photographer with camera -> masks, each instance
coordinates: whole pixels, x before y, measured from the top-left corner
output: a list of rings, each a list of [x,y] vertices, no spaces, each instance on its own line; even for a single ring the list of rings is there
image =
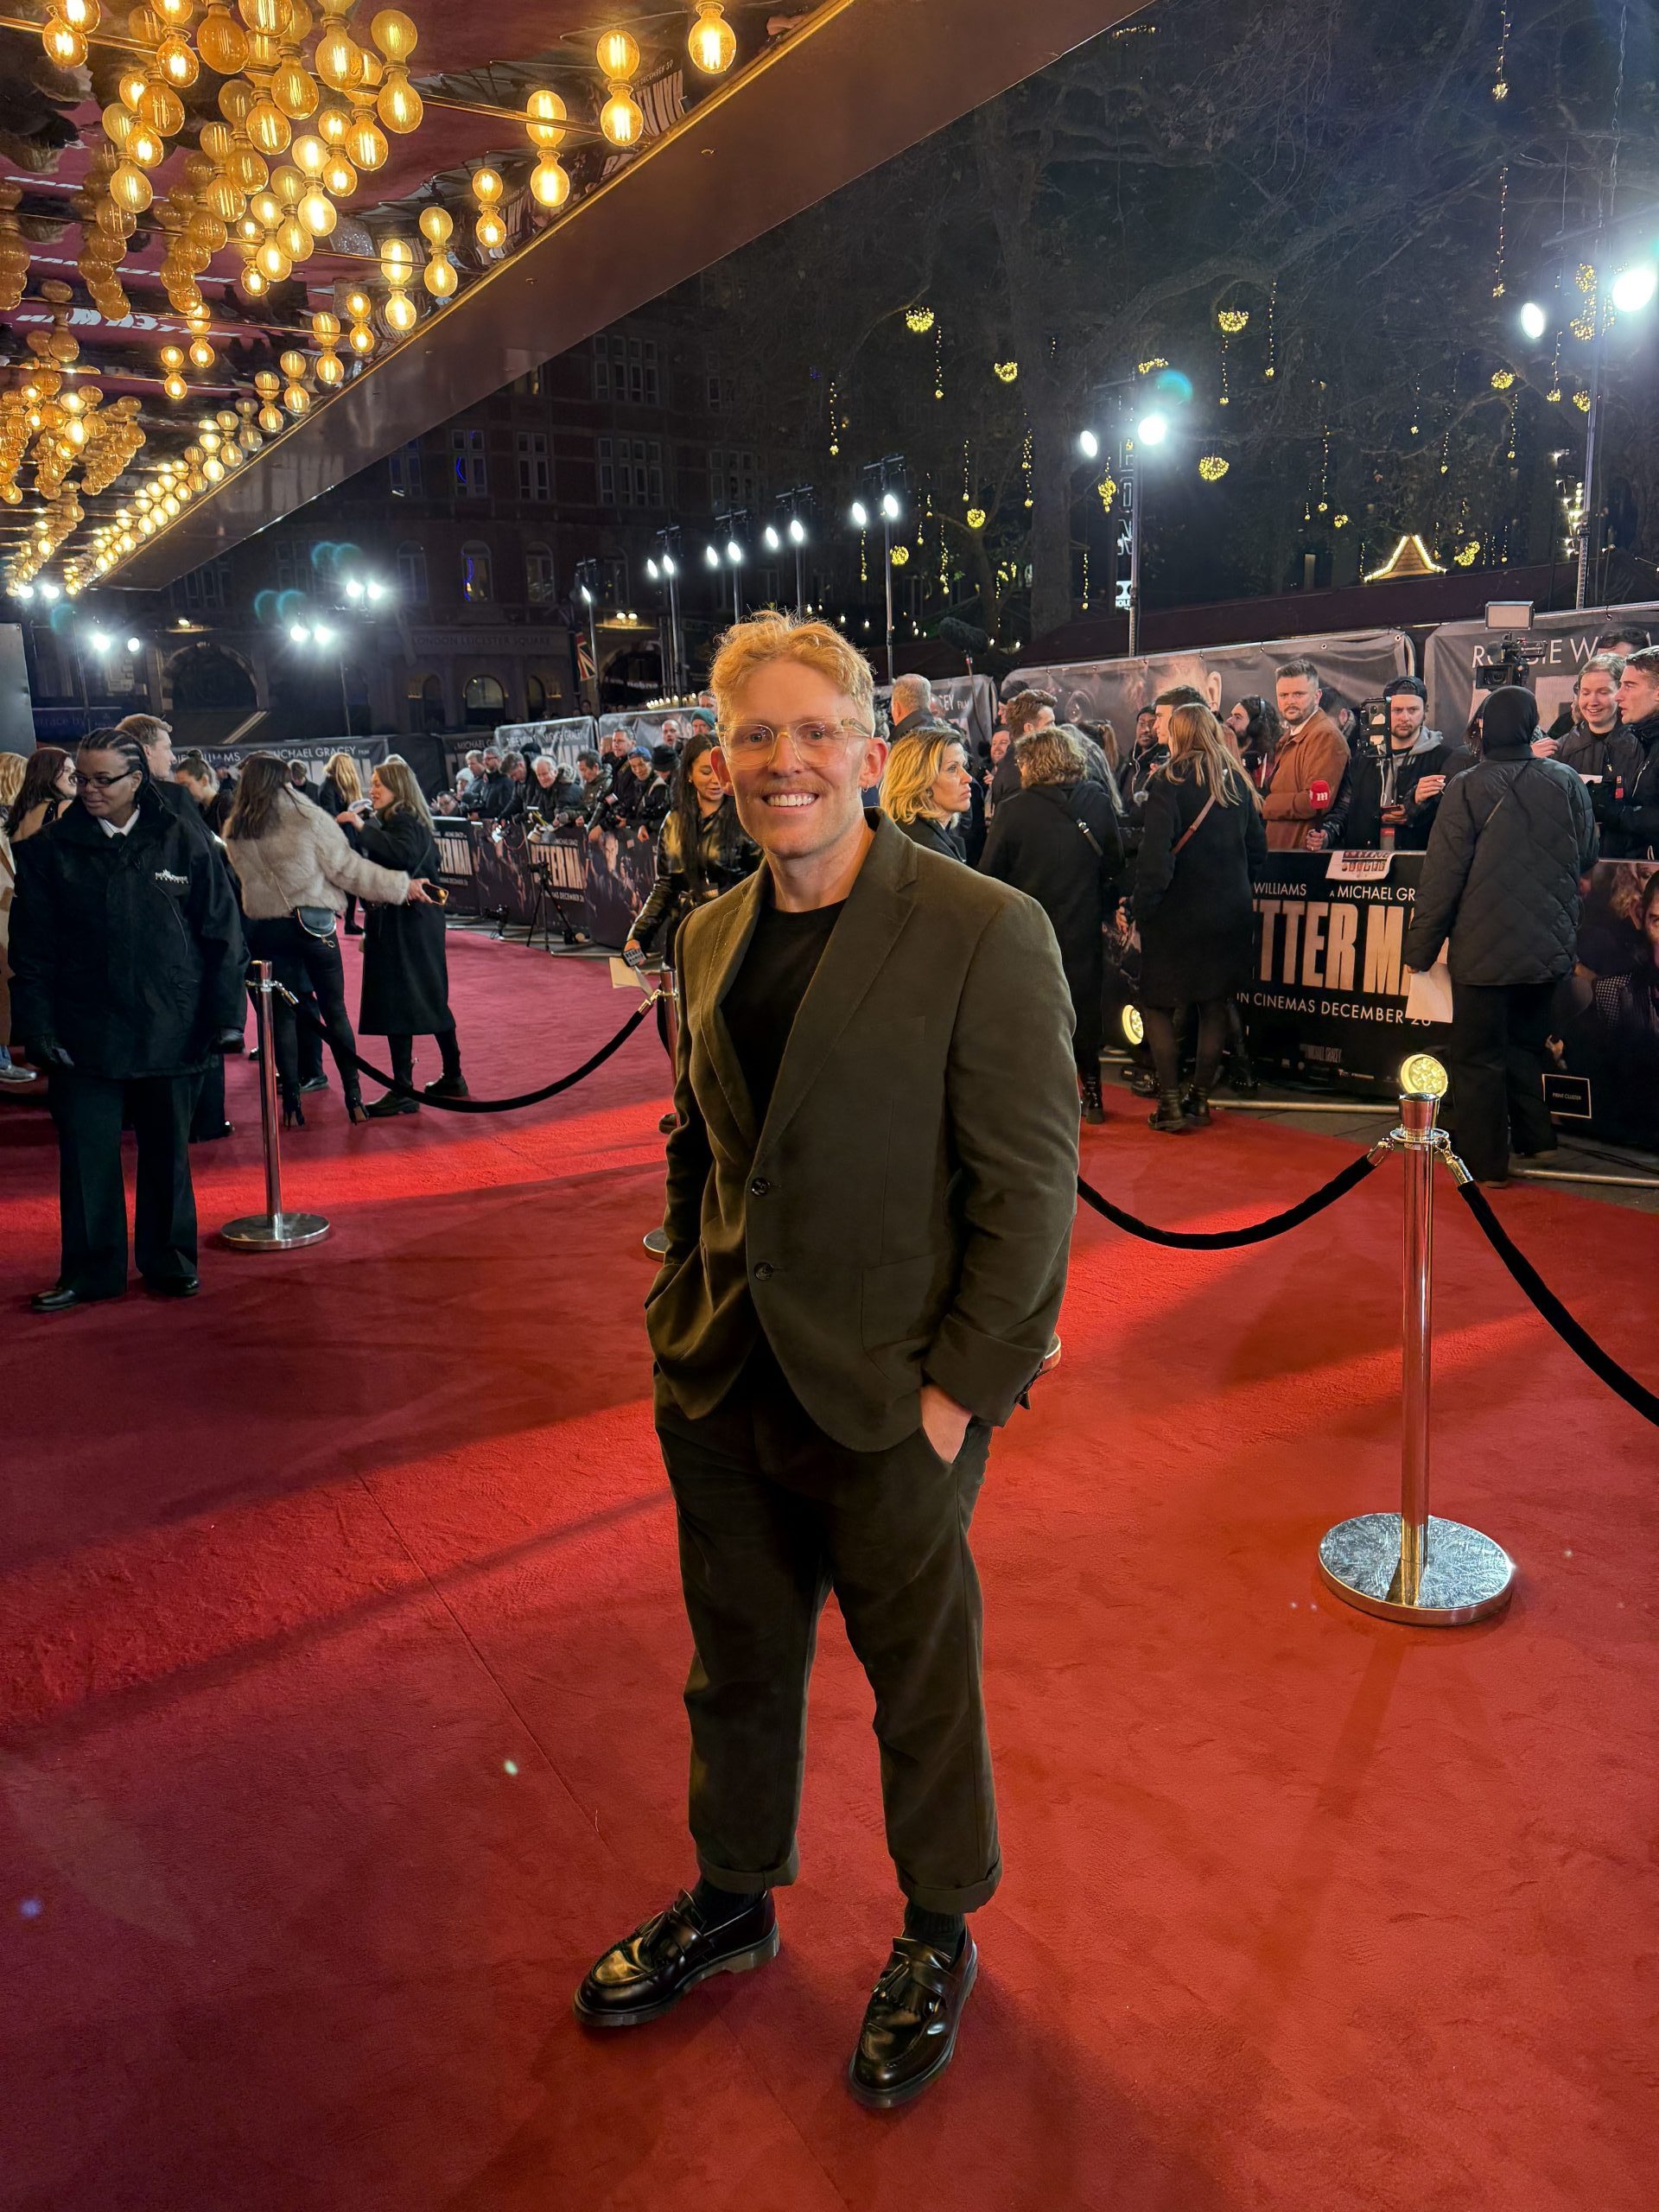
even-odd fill
[[[1445,791],[1452,779],[1474,766],[1474,753],[1458,740],[1447,740],[1426,723],[1426,688],[1417,677],[1401,676],[1384,687],[1382,697],[1387,711],[1387,753],[1382,768],[1382,821],[1393,830],[1395,849],[1425,851]]]

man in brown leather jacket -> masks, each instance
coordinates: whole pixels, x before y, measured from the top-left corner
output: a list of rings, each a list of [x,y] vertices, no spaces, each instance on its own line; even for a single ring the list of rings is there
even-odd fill
[[[658,1427],[678,1515],[682,1577],[696,1650],[685,1694],[692,1734],[690,1823],[702,1878],[602,1956],[577,1992],[577,2018],[596,2028],[655,2018],[705,1977],[762,1964],[779,1945],[772,1890],[794,1879],[806,1692],[819,1611],[832,1588],[875,1695],[887,1839],[906,1902],[904,1928],[870,2001],[849,2075],[861,2101],[886,2107],[922,2090],[949,2063],[978,1958],[963,1916],[989,1899],[1001,1872],[980,1681],[981,1599],[967,1535],[994,1428],[1007,1421],[1045,1359],[1064,1286],[1075,1196],[1077,1128],[1069,998],[1052,928],[1033,900],[919,848],[859,799],[883,767],[868,665],[830,626],[766,614],[731,631],[715,664],[722,777],[765,862],[753,877],[687,919],[678,943],[683,1020],[664,1220],[669,1251],[647,1300]]]
[[[1336,802],[1350,764],[1349,748],[1336,724],[1319,708],[1319,677],[1313,662],[1296,658],[1281,666],[1275,682],[1276,704],[1285,728],[1269,768],[1262,802],[1269,849],[1318,849],[1321,837],[1319,824]]]

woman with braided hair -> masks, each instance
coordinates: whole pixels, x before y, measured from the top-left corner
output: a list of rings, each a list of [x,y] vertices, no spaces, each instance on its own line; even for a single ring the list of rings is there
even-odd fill
[[[245,948],[230,879],[208,841],[157,798],[140,743],[108,728],[83,740],[75,761],[76,796],[48,834],[27,839],[16,851],[17,881],[11,917],[14,1024],[35,1065],[48,1071],[60,1159],[61,1263],[57,1284],[32,1300],[35,1312],[54,1314],[123,1294],[128,1283],[128,1240],[121,1152],[124,1110],[137,1136],[135,1254],[145,1285],[157,1295],[186,1298],[197,1293],[197,1227],[187,1144],[194,1108],[211,1056],[241,1049]]]

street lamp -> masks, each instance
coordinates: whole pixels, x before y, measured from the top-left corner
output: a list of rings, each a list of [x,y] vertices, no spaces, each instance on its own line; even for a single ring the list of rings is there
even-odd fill
[[[894,676],[893,632],[894,626],[892,547],[892,525],[901,514],[901,505],[890,480],[903,472],[904,456],[892,454],[864,467],[864,476],[876,480],[871,486],[871,496],[877,499],[882,529],[887,671],[889,685]],[[861,531],[869,527],[870,513],[864,499],[855,499],[849,512],[855,525]]]
[[[575,573],[578,594],[586,609],[589,639],[593,705],[595,715],[599,712],[600,695],[594,583],[597,577],[596,563],[589,557],[578,563]]]
[[[669,691],[677,697],[683,689],[682,679],[683,664],[677,592],[678,565],[672,548],[678,546],[678,526],[671,526],[658,532],[658,543],[662,549],[660,560],[653,557],[647,560],[647,575],[663,586],[667,632],[666,649],[662,655]]]
[[[1128,653],[1133,658],[1138,652],[1141,629],[1141,508],[1138,448],[1156,448],[1166,443],[1171,431],[1170,416],[1156,407],[1139,416],[1131,433],[1120,426],[1114,471],[1116,481],[1116,497],[1121,507],[1126,531],[1129,569],[1127,599],[1118,602],[1128,615]],[[1078,434],[1077,445],[1083,458],[1092,462],[1100,458],[1103,441],[1095,429],[1087,427]],[[1101,388],[1102,396],[1130,391],[1141,381],[1136,375],[1115,380]],[[1172,373],[1160,380],[1179,398],[1188,395],[1185,379]],[[1116,551],[1126,550],[1121,537]]]
[[[1618,268],[1609,279],[1605,224],[1599,220],[1592,232],[1565,232],[1548,243],[1565,247],[1593,234],[1594,245],[1586,261],[1586,296],[1592,303],[1594,326],[1587,382],[1582,494],[1576,530],[1578,553],[1574,606],[1581,611],[1589,602],[1593,569],[1598,556],[1599,513],[1595,480],[1602,404],[1607,326],[1611,319],[1601,305],[1604,291],[1613,309],[1625,315],[1638,313],[1651,304],[1659,288],[1659,266],[1650,254]],[[1529,340],[1541,340],[1549,326],[1543,308],[1529,301],[1519,312],[1520,327]]]

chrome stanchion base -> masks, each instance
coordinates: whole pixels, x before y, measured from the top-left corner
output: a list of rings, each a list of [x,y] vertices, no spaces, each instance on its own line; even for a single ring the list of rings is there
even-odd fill
[[[1405,1602],[1401,1591],[1402,1522],[1398,1513],[1374,1513],[1349,1519],[1329,1530],[1319,1548],[1319,1567],[1325,1586],[1346,1603],[1386,1620],[1430,1626],[1460,1626],[1493,1616],[1505,1608],[1514,1591],[1516,1564],[1497,1543],[1471,1528],[1431,1516],[1428,1523],[1427,1558],[1416,1603]]]
[[[219,1233],[222,1242],[234,1249],[253,1251],[283,1251],[318,1243],[331,1233],[328,1219],[313,1212],[284,1212],[279,1214],[242,1217],[226,1224]]]
[[[659,1227],[648,1231],[642,1239],[644,1249],[654,1256],[660,1258],[666,1256],[669,1248],[668,1241],[665,1230]]]

